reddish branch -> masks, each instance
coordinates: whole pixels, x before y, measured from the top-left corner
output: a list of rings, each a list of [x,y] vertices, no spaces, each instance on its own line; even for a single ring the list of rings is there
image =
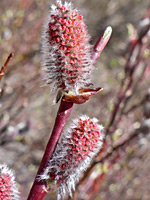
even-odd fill
[[[93,49],[93,52],[91,57],[93,65],[95,62],[96,62],[99,57],[100,57],[101,53],[105,47],[109,40],[111,36],[112,30],[112,28],[111,27],[107,27],[103,32],[98,40],[95,45]]]
[[[10,54],[2,67],[0,71],[0,81],[3,76],[4,76],[6,68],[9,62],[13,56],[15,54],[11,53]]]
[[[73,107],[73,103],[64,101],[62,100],[58,111],[55,123],[50,139],[48,143],[42,160],[33,185],[29,195],[28,200],[41,200],[45,196],[49,189],[46,187],[46,183],[38,180],[39,176],[43,171],[47,165],[54,151],[60,137],[61,133],[68,118],[69,117]]]

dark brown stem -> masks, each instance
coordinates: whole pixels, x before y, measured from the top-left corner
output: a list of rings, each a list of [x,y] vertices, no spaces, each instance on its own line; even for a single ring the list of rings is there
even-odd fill
[[[46,166],[47,166],[48,162],[52,156],[53,153],[60,137],[61,133],[68,118],[69,117],[73,107],[73,103],[71,102],[67,102],[62,99],[57,115],[55,123],[50,139],[48,143],[42,160],[34,182],[32,188],[28,197],[28,200],[42,200],[47,193],[48,189],[45,182],[41,180],[41,181],[38,180],[39,176],[40,175],[41,175]]]

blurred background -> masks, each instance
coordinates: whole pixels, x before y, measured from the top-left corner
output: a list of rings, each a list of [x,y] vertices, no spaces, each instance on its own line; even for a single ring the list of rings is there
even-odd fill
[[[0,163],[5,163],[15,171],[18,184],[22,200],[26,199],[33,181],[39,165],[52,128],[59,105],[51,105],[55,96],[51,96],[49,87],[43,87],[44,83],[42,77],[40,59],[42,26],[47,18],[49,11],[49,5],[56,1],[36,0],[0,0],[0,66],[3,65],[9,53],[14,52],[14,57],[10,62],[3,78],[0,83],[1,92],[0,95]],[[108,25],[112,26],[113,32],[111,39],[96,64],[96,71],[94,77],[95,85],[105,88],[103,92],[92,97],[89,101],[82,105],[75,105],[72,113],[69,119],[76,117],[80,114],[86,114],[92,117],[97,117],[102,125],[107,126],[114,106],[121,82],[125,75],[124,68],[126,61],[126,48],[129,40],[128,31],[129,26],[139,27],[139,23],[147,9],[150,0],[119,0],[115,1],[111,0],[72,0],[71,2],[79,9],[84,18],[91,36],[91,43],[94,45],[102,32]],[[95,184],[96,188],[92,188],[86,191],[87,185],[85,181],[84,186],[79,188],[79,195],[73,199],[92,200],[108,200],[112,199],[117,200],[150,200],[150,137],[142,132],[139,135],[122,148],[119,149],[119,159],[108,168],[107,162],[97,166],[97,171],[91,175],[95,177],[97,172],[102,173],[102,170],[106,175]],[[113,140],[117,141],[121,136],[140,128],[145,119],[143,104],[139,104],[135,110],[127,115],[124,114],[119,125],[113,133]],[[127,106],[129,108],[137,104],[146,96],[148,88],[150,84],[150,74],[147,68],[147,73],[138,85]],[[51,191],[52,199],[56,199],[56,193]],[[51,199],[49,196],[44,199]],[[150,133],[150,124],[148,130]]]

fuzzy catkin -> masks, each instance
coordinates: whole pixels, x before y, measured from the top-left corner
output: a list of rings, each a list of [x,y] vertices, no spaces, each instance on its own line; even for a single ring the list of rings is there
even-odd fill
[[[65,2],[63,5],[61,1],[57,1],[57,3],[51,6],[49,17],[44,27],[43,33],[42,54],[43,66],[45,71],[45,75],[46,83],[51,85],[52,91],[60,90],[67,92],[71,92],[74,94],[78,94],[78,90],[82,88],[87,87],[91,85],[91,72],[93,68],[90,57],[91,57],[91,46],[89,43],[90,38],[87,32],[83,19],[82,15],[80,15],[77,9],[74,9],[72,4]]]
[[[74,120],[71,126],[67,130],[63,132],[62,138],[57,146],[52,158],[49,163],[44,172],[40,177],[40,179],[48,181],[54,181],[58,186],[58,193],[57,200],[62,199],[67,192],[71,197],[72,193],[72,190],[75,190],[75,185],[79,180],[80,174],[88,168],[93,158],[99,151],[102,148],[104,136],[103,130],[103,126],[98,124],[98,120],[95,118],[91,119],[87,116],[84,115]]]
[[[18,200],[20,199],[18,193],[19,195],[18,189],[17,189],[15,180],[14,173],[8,168],[6,164],[0,164],[0,200]]]

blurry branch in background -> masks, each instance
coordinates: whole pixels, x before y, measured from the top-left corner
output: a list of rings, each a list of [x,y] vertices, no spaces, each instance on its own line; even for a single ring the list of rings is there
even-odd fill
[[[102,183],[106,175],[106,171],[105,173],[100,173],[95,179],[95,182],[87,179],[95,168],[99,163],[104,164],[108,162],[109,164],[108,169],[119,159],[119,150],[126,146],[129,146],[131,141],[135,138],[140,134],[142,130],[148,130],[146,133],[150,132],[148,123],[150,123],[150,100],[149,96],[150,91],[147,87],[147,94],[137,103],[132,102],[131,97],[135,96],[136,91],[138,86],[146,79],[150,70],[150,64],[149,66],[150,60],[150,4],[143,18],[140,23],[139,30],[139,34],[132,25],[128,25],[129,37],[127,48],[124,56],[126,60],[126,63],[124,67],[124,77],[121,83],[117,98],[112,111],[110,117],[106,131],[106,135],[107,135],[104,148],[102,150],[96,160],[92,163],[91,167],[87,170],[78,184],[77,187],[78,188],[74,194],[73,199],[77,199],[81,195],[80,190],[83,183],[85,184],[85,181],[87,181],[89,185],[87,190],[89,190],[90,186],[93,188]],[[117,141],[113,141],[112,134],[117,130],[119,126],[122,121],[122,116],[126,117],[130,112],[134,112],[137,109],[143,105],[145,105],[144,115],[143,117],[147,118],[142,122],[140,122],[140,128],[132,131],[133,132],[128,132],[121,137]],[[142,129],[142,123],[144,124],[144,129]],[[127,105],[131,106],[127,109]],[[92,196],[88,199],[93,198]],[[87,191],[83,191],[86,193]]]
[[[14,53],[10,53],[6,61],[2,67],[0,71],[0,82],[5,73],[6,68],[9,62],[14,55]]]
[[[13,93],[13,96],[10,101],[7,95],[5,96],[6,91],[5,90],[6,85],[7,87],[7,83],[4,83],[2,87],[1,89],[0,87],[0,99],[4,101],[7,104],[2,104],[1,108],[0,117],[0,145],[4,145],[4,144],[9,142],[13,140],[19,135],[29,130],[30,124],[29,120],[28,120],[21,122],[14,126],[11,126],[11,123],[18,114],[20,114],[24,107],[25,101],[24,103],[20,105],[18,104],[16,107],[15,106],[16,102],[16,99],[20,99],[19,98],[22,93],[23,88],[21,86],[15,95],[15,93]],[[0,82],[5,73],[6,69],[10,61],[14,55],[14,53],[10,53],[0,71]],[[15,108],[15,112],[11,110],[15,107]]]
[[[108,134],[113,132],[114,130],[112,127],[116,122],[118,126],[119,121],[120,121],[125,109],[128,102],[134,93],[135,90],[140,82],[144,77],[147,67],[149,67],[148,62],[149,64],[150,59],[149,54],[150,42],[149,40],[150,36],[149,32],[150,28],[150,18],[145,18],[147,19],[143,19],[140,24],[142,25],[140,32],[138,36],[134,40],[130,40],[129,43],[128,47],[126,51],[129,52],[127,59],[126,65],[124,67],[125,72],[125,76],[123,80],[122,81],[115,105],[114,106],[106,133]],[[143,68],[141,74],[137,78],[135,74],[139,67]],[[146,24],[141,24],[145,22],[143,21],[148,20]]]

